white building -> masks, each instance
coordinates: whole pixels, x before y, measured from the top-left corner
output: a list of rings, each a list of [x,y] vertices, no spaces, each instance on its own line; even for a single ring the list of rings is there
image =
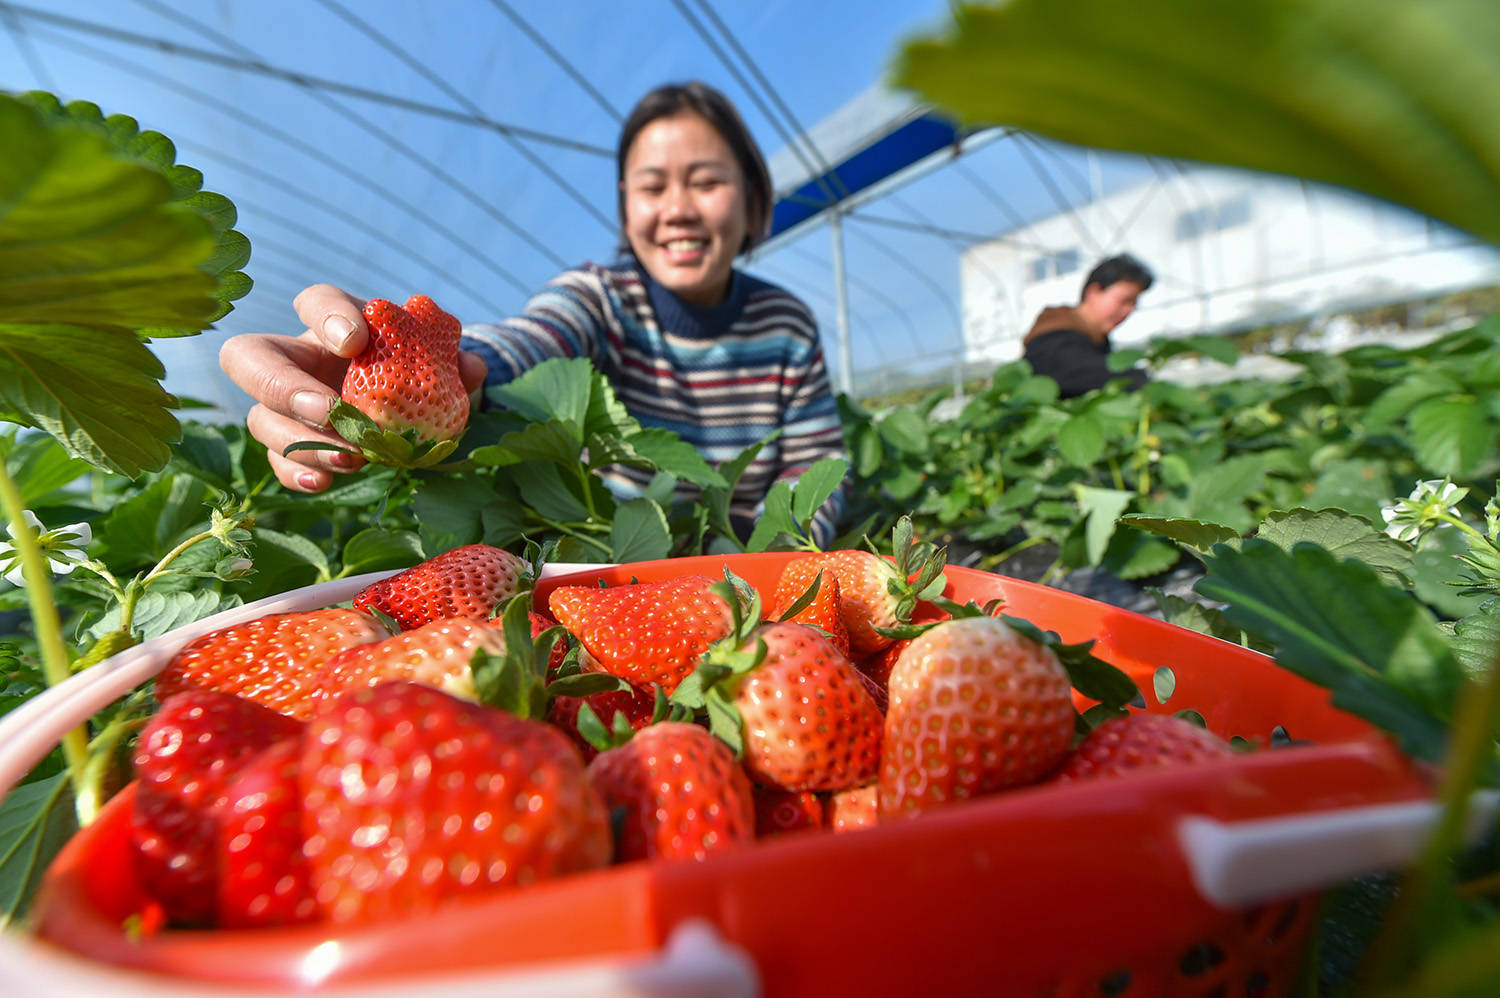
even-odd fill
[[[1500,252],[1457,230],[1401,208],[1340,189],[1261,174],[1186,165],[1171,176],[1122,190],[967,249],[960,261],[966,361],[1004,362],[1020,356],[1022,339],[1043,306],[1077,303],[1086,274],[1101,257],[1128,251],[1151,267],[1157,279],[1132,317],[1113,335],[1116,345],[1139,343],[1161,335],[1232,331],[1383,304],[1426,299],[1457,290],[1500,283]]]

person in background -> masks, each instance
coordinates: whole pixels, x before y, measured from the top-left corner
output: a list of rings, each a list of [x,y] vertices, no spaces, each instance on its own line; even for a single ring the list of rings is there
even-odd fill
[[[1134,368],[1121,372],[1110,371],[1106,359],[1111,351],[1110,333],[1132,313],[1140,296],[1153,284],[1153,276],[1146,266],[1130,255],[1117,255],[1101,261],[1087,276],[1078,306],[1051,306],[1042,310],[1024,341],[1025,357],[1036,374],[1053,378],[1059,385],[1061,398],[1076,397],[1116,379],[1127,379],[1129,390],[1137,390],[1148,381],[1145,371]]]
[[[554,277],[513,319],[465,326],[461,371],[470,391],[506,383],[551,357],[586,357],[607,377],[623,406],[644,426],[670,430],[695,447],[710,464],[721,464],[776,431],[746,470],[732,496],[731,515],[738,532],[746,537],[771,485],[795,477],[821,458],[845,456],[843,432],[814,317],[792,293],[733,268],[735,258],[765,236],[774,196],[763,156],[733,105],[718,91],[697,81],[658,87],[641,99],[623,124],[616,155],[621,244],[618,257],[608,265],[586,263]],[[222,369],[256,401],[246,426],[268,449],[275,476],[289,489],[317,493],[360,461],[331,451],[282,452],[293,442],[310,439],[339,444],[325,419],[350,358],[364,348],[368,336],[359,300],[326,283],[302,290],[293,304],[308,330],[298,337],[252,334],[233,337],[220,351]],[[847,482],[814,516],[814,540],[822,546],[833,538],[847,500]],[[602,471],[606,483],[621,499],[641,494],[651,473],[617,465]],[[695,499],[698,487],[683,482],[677,497]]]

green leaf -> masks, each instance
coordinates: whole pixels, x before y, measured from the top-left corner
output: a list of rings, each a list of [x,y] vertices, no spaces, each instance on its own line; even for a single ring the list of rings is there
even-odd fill
[[[1496,450],[1497,430],[1488,413],[1471,398],[1446,398],[1430,400],[1419,405],[1410,412],[1407,421],[1417,458],[1425,469],[1433,474],[1461,478],[1472,477]]]
[[[0,407],[23,415],[29,424],[57,438],[71,456],[132,478],[165,465],[171,454],[169,444],[180,438],[180,426],[171,412],[177,401],[159,385],[165,370],[149,349],[132,335],[70,326],[0,325]]]
[[[142,641],[152,639],[177,628],[238,605],[243,601],[237,596],[222,596],[218,592],[200,589],[192,591],[161,592],[154,590],[147,593],[138,600],[132,620],[132,628]],[[88,634],[96,640],[119,629],[121,624],[119,607],[114,607],[89,628]]]
[[[1123,580],[1130,581],[1156,575],[1169,569],[1181,559],[1181,551],[1176,545],[1132,529],[1116,529],[1111,539],[1099,566],[1107,572]]]
[[[756,521],[750,537],[746,544],[746,550],[754,552],[770,550],[779,535],[785,534],[795,536],[799,528],[792,512],[792,491],[788,482],[782,480],[774,483],[767,494],[761,515]]]
[[[1412,754],[1435,763],[1444,756],[1447,726],[1464,674],[1430,612],[1402,591],[1383,584],[1373,569],[1357,561],[1340,561],[1332,553],[1304,541],[1286,552],[1267,541],[1250,538],[1239,552],[1220,544],[1205,561],[1208,574],[1196,585],[1200,595],[1226,603],[1223,616],[1232,624],[1273,643],[1279,664],[1332,692],[1332,703],[1394,734]]]
[[[503,435],[495,444],[478,447],[470,452],[469,458],[478,465],[501,467],[529,461],[547,461],[572,467],[579,464],[583,445],[579,427],[574,423],[551,420],[546,422],[533,423],[518,431]]]
[[[876,429],[881,439],[888,445],[897,450],[912,454],[925,454],[929,447],[929,425],[915,410],[905,407],[893,409],[876,424]]]
[[[1139,514],[1125,514],[1119,522],[1130,527],[1159,535],[1204,552],[1210,550],[1214,544],[1238,539],[1240,535],[1235,529],[1219,524],[1183,517],[1170,517]]]
[[[669,556],[671,548],[671,535],[664,512],[659,505],[648,499],[634,499],[619,505],[611,525],[610,542],[612,560],[622,563],[660,559]]]
[[[1119,516],[1130,504],[1134,498],[1134,493],[1128,491],[1076,486],[1075,493],[1078,503],[1085,518],[1085,538],[1088,564],[1097,566],[1102,558]]]
[[[507,384],[489,389],[489,397],[497,404],[513,411],[536,423],[562,422],[574,430],[574,443],[581,446],[585,427],[589,425],[590,405],[596,372],[586,358],[551,359],[532,368]],[[590,425],[589,430],[596,432],[601,430]]]
[[[1079,467],[1092,467],[1099,459],[1105,444],[1104,428],[1098,419],[1090,413],[1079,413],[1059,428],[1057,435],[1058,450],[1068,462]]]
[[[477,478],[422,478],[412,500],[412,510],[417,522],[424,551],[441,552],[459,546],[479,541],[484,532],[483,517],[494,507],[499,506],[494,486]]]
[[[720,473],[707,463],[693,446],[669,430],[650,428],[632,434],[622,441],[635,456],[649,468],[666,472],[680,479],[705,487],[725,487],[726,483]],[[597,460],[595,456],[597,437],[590,437],[590,464],[595,467],[610,462]]]
[[[575,491],[579,487],[576,477],[566,477],[558,464],[531,462],[513,476],[513,481],[526,504],[547,519],[570,521],[589,519],[588,507]]]
[[[0,931],[20,924],[48,864],[77,829],[70,784],[66,772],[14,788],[0,804]]]
[[[1474,611],[1475,599],[1465,596],[1453,584],[1460,576],[1462,565],[1458,559],[1472,550],[1467,537],[1457,528],[1450,525],[1443,525],[1424,534],[1413,557],[1410,569],[1411,587],[1416,597],[1441,614],[1450,617],[1462,617]]]
[[[7,471],[20,490],[22,505],[28,508],[47,495],[73,482],[90,471],[90,465],[86,462],[70,456],[57,440],[48,436],[33,435],[28,439],[22,441],[5,457]]]
[[[1138,697],[1140,692],[1134,681],[1123,671],[1091,654],[1093,640],[1066,645],[1055,632],[1044,630],[1027,620],[1002,614],[1000,619],[1023,635],[1052,649],[1068,673],[1071,684],[1078,692],[1111,708],[1119,708]]]
[[[257,527],[252,531],[254,542],[252,557],[258,566],[267,548],[275,549],[294,562],[303,562],[315,569],[320,580],[326,580],[331,574],[328,556],[318,544],[309,538],[298,534],[292,534],[261,527]]]
[[[1299,504],[1312,509],[1334,507],[1374,520],[1379,518],[1382,505],[1392,496],[1394,490],[1389,466],[1383,462],[1355,459],[1336,462],[1324,468],[1315,481],[1313,491]]]
[[[1457,621],[1454,627],[1453,651],[1458,660],[1470,676],[1478,680],[1500,665],[1500,600],[1490,600],[1475,612]]]
[[[848,463],[840,458],[826,458],[815,463],[800,475],[793,489],[792,502],[792,517],[799,525],[809,523],[816,513],[843,482],[848,472]]]
[[[343,551],[343,573],[350,575],[396,568],[405,568],[416,564],[423,559],[423,548],[417,535],[411,531],[368,528],[357,533],[348,540]]]
[[[1329,551],[1341,560],[1355,559],[1371,567],[1388,584],[1405,587],[1412,569],[1413,555],[1411,547],[1389,536],[1361,517],[1335,510],[1315,511],[1300,508],[1270,513],[1254,535],[1289,552],[1298,542],[1311,542]]]
[[[1154,0],[1143,5],[1100,0],[1014,0],[998,6],[961,5],[946,36],[911,41],[900,56],[895,80],[968,121],[1015,126],[1081,145],[1227,164],[1299,176],[1366,191],[1500,242],[1500,142],[1492,123],[1500,118],[1500,64],[1488,55],[1500,48],[1500,24],[1490,0],[1366,0],[1265,0],[1259,3],[1202,3],[1197,0]]]
[[[1390,427],[1407,415],[1415,406],[1429,399],[1448,395],[1461,391],[1463,386],[1456,377],[1443,370],[1429,369],[1406,370],[1401,378],[1375,398],[1361,415],[1367,431],[1373,432]]]
[[[190,422],[182,425],[183,437],[174,449],[172,460],[174,467],[201,479],[208,484],[222,492],[233,491],[233,465],[228,442],[220,431],[196,422]]]

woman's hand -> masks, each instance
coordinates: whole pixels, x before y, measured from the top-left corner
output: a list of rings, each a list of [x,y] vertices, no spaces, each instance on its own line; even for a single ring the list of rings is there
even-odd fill
[[[339,399],[339,390],[350,359],[366,347],[369,332],[362,315],[363,302],[328,284],[308,286],[293,301],[298,317],[308,328],[299,336],[248,333],[230,338],[220,350],[220,364],[225,373],[258,403],[247,414],[247,429],[268,449],[271,468],[285,487],[304,492],[319,492],[331,486],[334,474],[355,470],[363,464],[362,458],[334,451],[303,450],[284,456],[283,450],[295,442],[313,440],[347,448],[348,444],[328,427],[328,412]],[[471,395],[481,389],[487,369],[478,355],[460,353],[460,374]]]

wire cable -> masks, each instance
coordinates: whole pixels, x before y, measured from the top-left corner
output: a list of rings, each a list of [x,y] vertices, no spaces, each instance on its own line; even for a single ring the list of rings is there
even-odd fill
[[[351,12],[336,0],[316,0],[323,6],[337,15],[439,89],[471,114],[480,114],[481,108],[428,67],[367,22]],[[600,224],[612,235],[616,234],[617,225],[539,155],[512,135],[501,133],[514,149]],[[566,267],[566,262],[558,261],[558,267]]]
[[[21,55],[41,89],[52,91],[57,89],[25,31],[20,18],[13,10],[5,9],[3,12],[7,23],[10,27],[10,34]]]
[[[147,69],[139,64],[100,50],[69,36],[48,33],[44,36],[53,44],[79,52],[92,59],[115,66],[183,97],[227,116],[248,128],[266,135],[316,161],[353,183],[407,213],[468,252],[477,261],[525,295],[530,295],[535,289],[492,259],[490,255],[469,243],[464,237],[443,225],[417,206],[392,194],[365,174],[328,155],[316,147],[247,113],[205,96],[199,91]]]
[[[359,126],[374,138],[424,168],[427,172],[474,205],[545,257],[557,268],[567,267],[566,262],[531,233],[438,164],[390,134],[389,130],[315,89],[303,88],[309,94]],[[253,58],[255,54],[232,38],[185,14],[173,10],[158,0],[136,0],[140,4],[178,21],[229,49]]]
[[[491,4],[508,18],[535,44],[617,122],[623,122],[625,116],[570,62],[531,25],[503,0],[490,0]]]
[[[302,87],[329,91],[456,122],[485,128],[502,134],[598,156],[613,157],[613,150],[541,131],[495,121],[481,114],[458,112],[402,97],[272,66],[254,57],[236,58],[159,38],[119,29],[7,2],[0,2],[0,11],[61,27],[221,66],[293,83]]]

